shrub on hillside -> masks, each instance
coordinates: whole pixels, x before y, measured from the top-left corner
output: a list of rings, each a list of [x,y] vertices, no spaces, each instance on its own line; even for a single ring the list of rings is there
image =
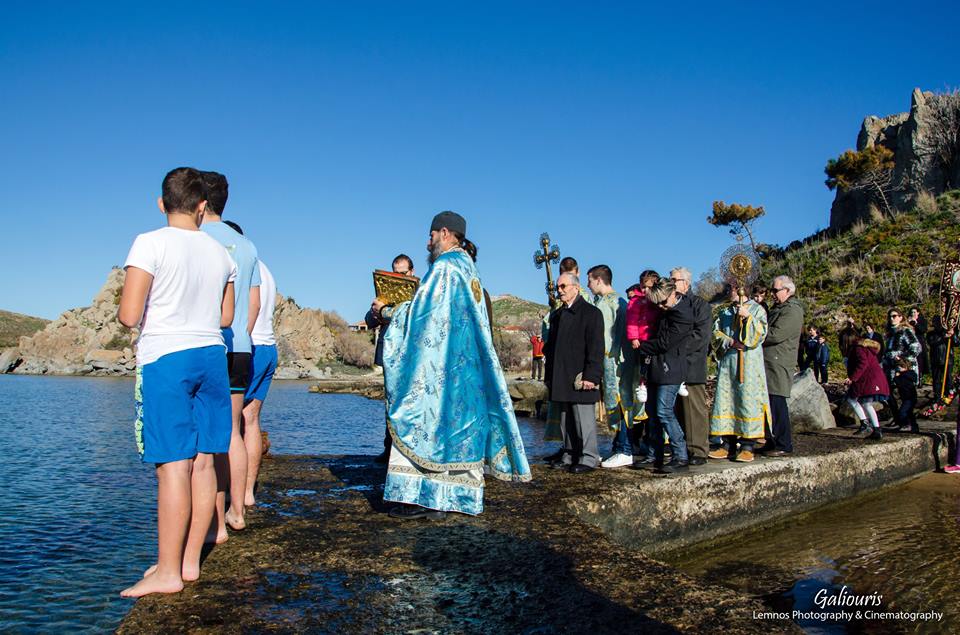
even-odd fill
[[[355,333],[348,330],[337,330],[335,336],[334,347],[338,358],[345,364],[363,368],[373,367],[374,362],[375,346],[367,333]]]

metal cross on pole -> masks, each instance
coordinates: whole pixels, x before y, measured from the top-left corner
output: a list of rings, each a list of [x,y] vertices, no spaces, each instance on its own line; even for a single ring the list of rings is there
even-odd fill
[[[547,282],[545,288],[548,298],[548,305],[552,307],[559,301],[555,282],[552,274],[551,263],[555,263],[559,261],[560,253],[559,247],[555,244],[551,246],[549,234],[545,232],[541,234],[539,241],[541,248],[535,251],[533,255],[534,263],[537,269],[542,269],[546,267]]]

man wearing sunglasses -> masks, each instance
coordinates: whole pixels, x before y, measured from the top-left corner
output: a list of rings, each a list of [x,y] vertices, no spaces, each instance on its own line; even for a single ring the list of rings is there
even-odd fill
[[[765,446],[757,451],[768,457],[781,457],[793,452],[791,423],[787,401],[791,393],[799,343],[798,336],[802,331],[804,320],[803,307],[795,297],[796,286],[789,276],[778,276],[774,280],[770,290],[774,304],[770,309],[768,317],[768,331],[763,343],[764,360],[772,423],[772,437]]]
[[[600,463],[596,428],[595,405],[600,399],[599,387],[603,373],[604,341],[603,329],[604,323],[601,311],[580,296],[581,287],[575,275],[564,273],[559,277],[557,287],[562,305],[550,314],[549,335],[544,351],[546,358],[545,382],[548,388],[550,401],[555,402],[560,414],[560,425],[563,444],[562,456],[549,462],[553,468],[567,468],[571,473],[580,474],[593,471]]]

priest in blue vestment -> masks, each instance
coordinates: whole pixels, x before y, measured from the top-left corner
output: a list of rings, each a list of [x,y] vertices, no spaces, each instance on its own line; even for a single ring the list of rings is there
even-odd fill
[[[388,427],[393,441],[383,499],[404,504],[390,510],[391,517],[440,519],[449,511],[474,515],[482,513],[484,474],[511,481],[530,481],[531,475],[504,375],[492,341],[488,311],[475,263],[475,246],[466,239],[466,220],[455,212],[442,212],[433,219],[427,248],[431,265],[412,300],[397,306],[384,337],[383,351]]]

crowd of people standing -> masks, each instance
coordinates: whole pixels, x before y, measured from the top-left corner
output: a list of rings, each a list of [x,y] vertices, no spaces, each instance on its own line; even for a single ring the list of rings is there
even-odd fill
[[[691,292],[692,274],[686,267],[676,267],[665,277],[650,269],[643,272],[622,298],[613,286],[613,271],[606,265],[595,265],[587,271],[587,290],[581,286],[578,262],[569,256],[561,261],[557,287],[560,303],[544,320],[545,381],[550,399],[546,437],[562,440],[561,450],[547,458],[550,466],[584,474],[597,468],[632,467],[666,473],[689,470],[712,459],[752,462],[756,454],[779,458],[794,452],[788,404],[804,316],[790,277],[778,275],[769,291],[773,305],[767,308],[744,289],[729,288],[731,302],[715,316],[710,303]],[[611,455],[601,460],[597,446],[594,405],[602,401],[606,421],[615,433]],[[718,372],[716,396],[711,410],[706,390],[709,355],[716,357]],[[665,439],[669,441],[670,457],[668,461]]]

